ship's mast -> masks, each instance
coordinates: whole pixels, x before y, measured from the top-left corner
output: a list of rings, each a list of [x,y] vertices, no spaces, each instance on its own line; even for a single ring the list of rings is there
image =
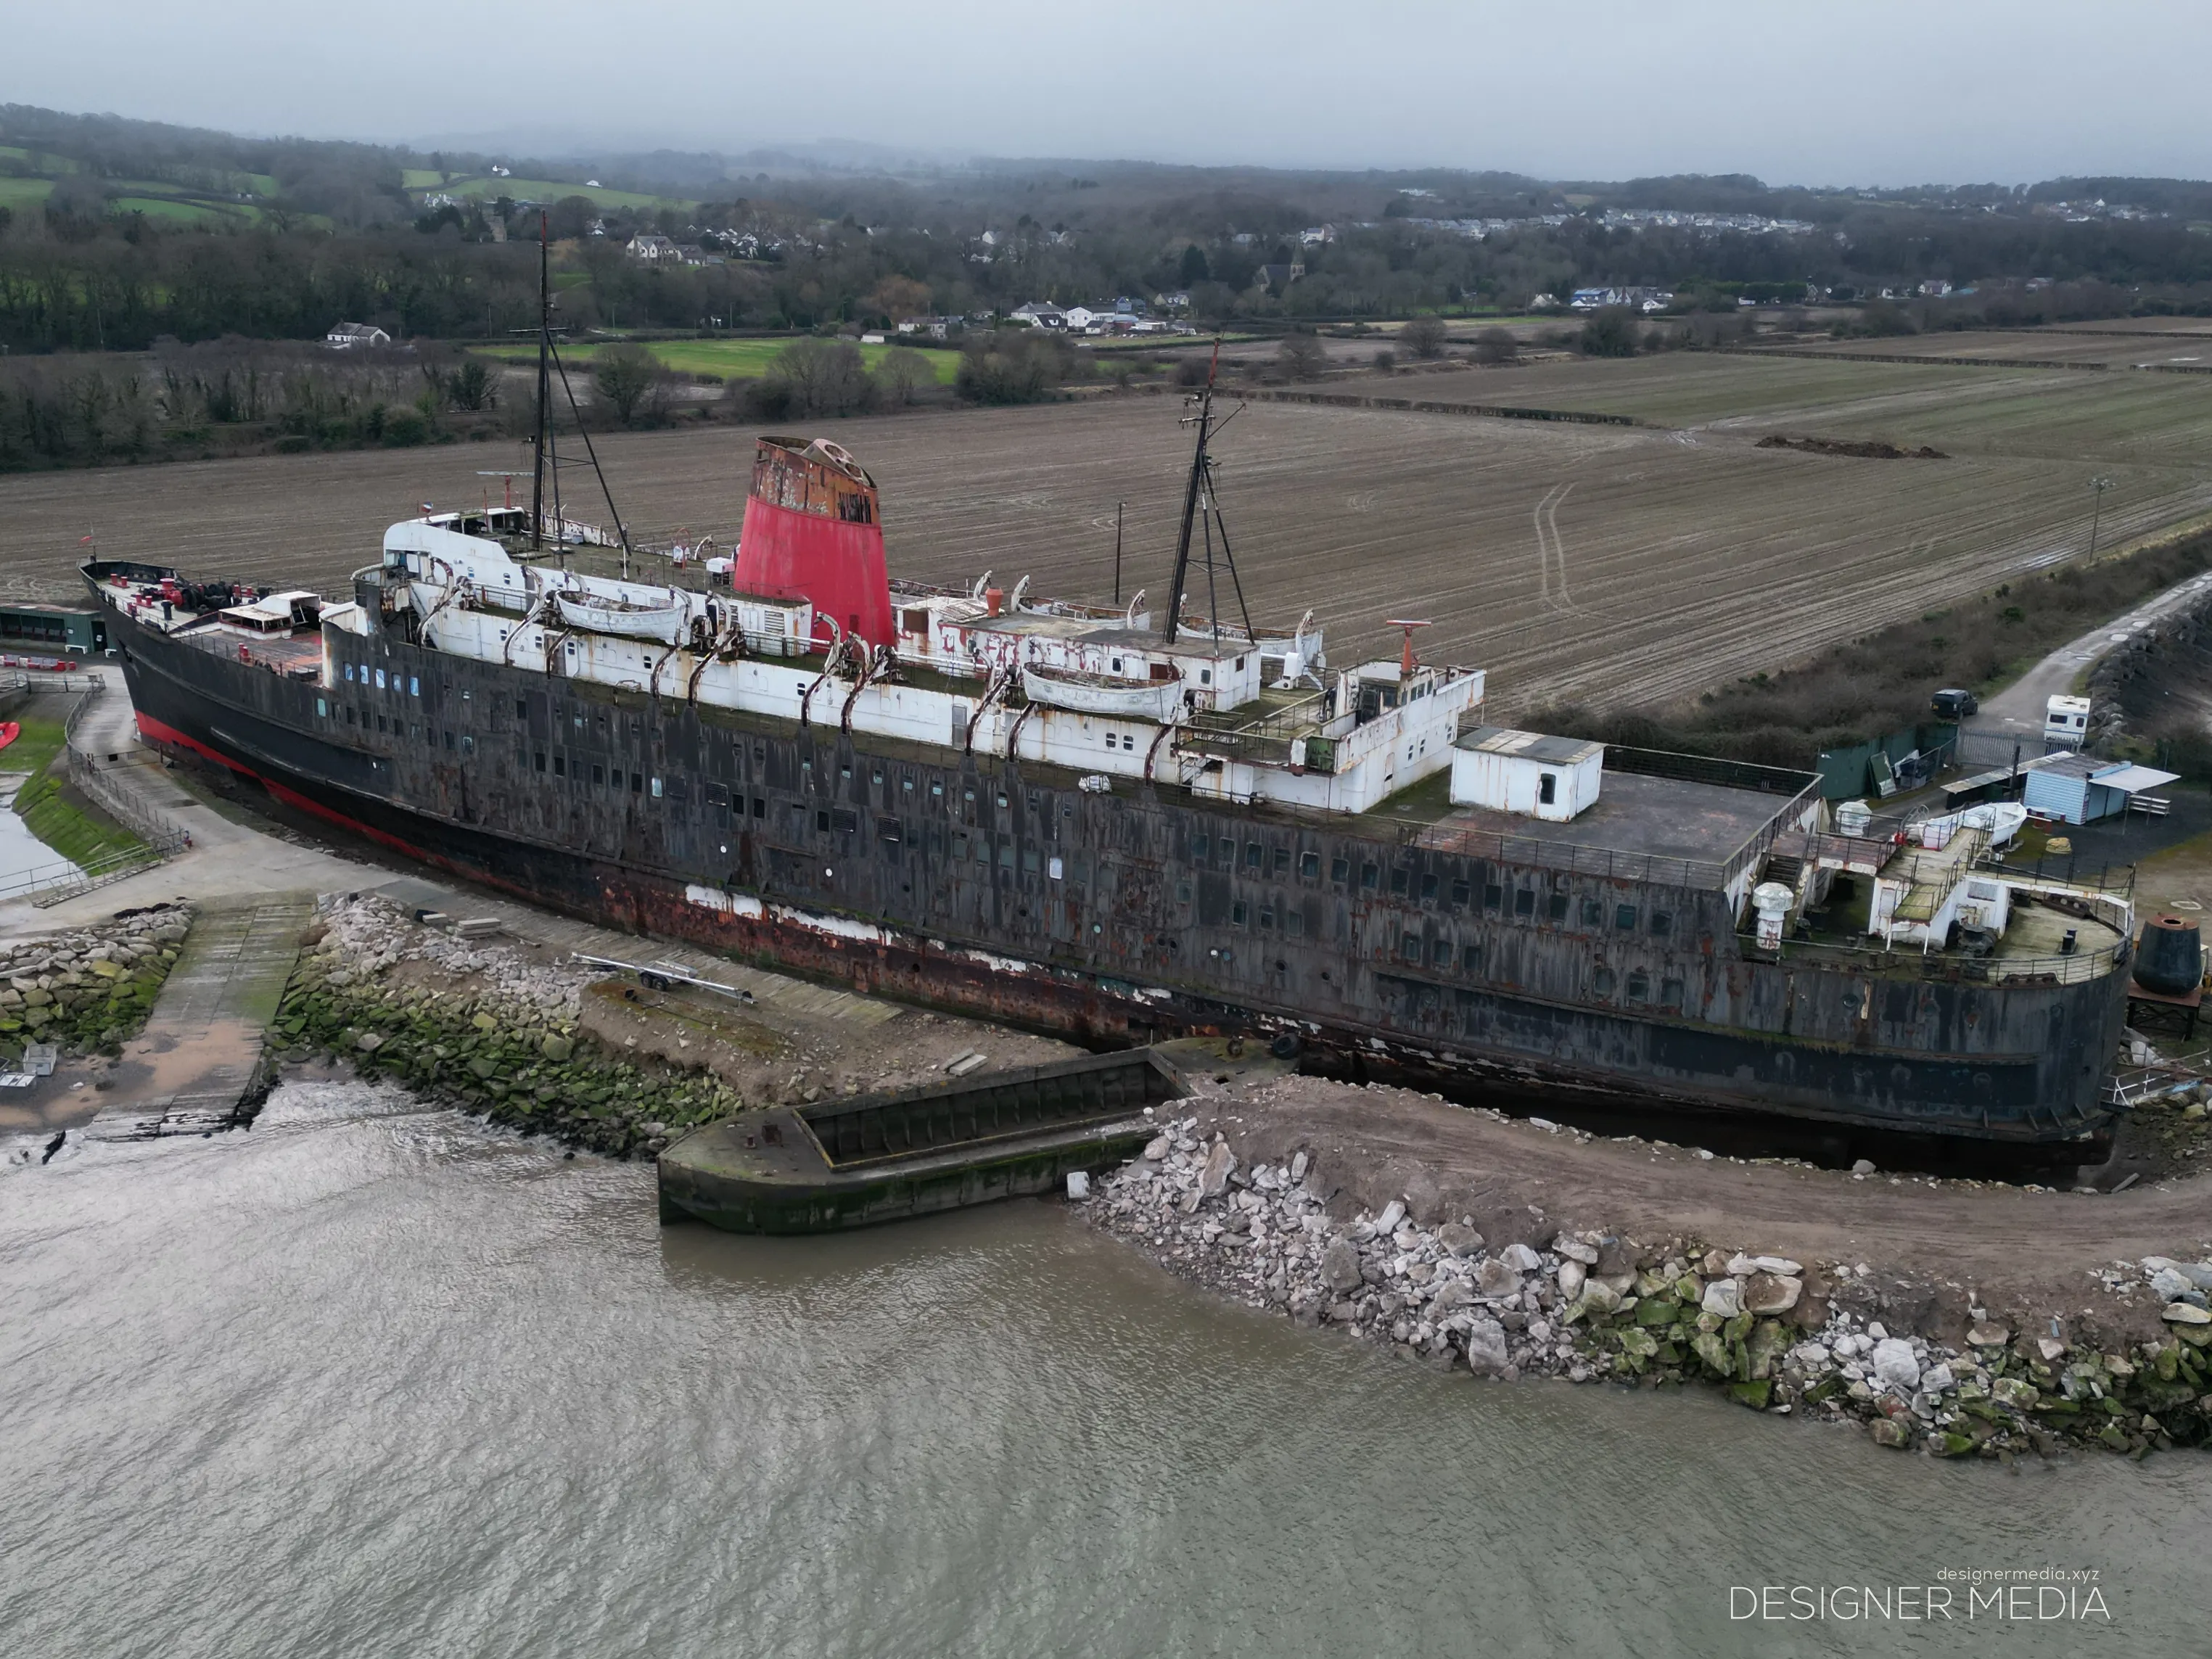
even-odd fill
[[[1181,522],[1176,559],[1170,584],[1164,639],[1172,645],[1178,636],[1193,533],[1203,482],[1207,445],[1210,434],[1212,392],[1218,363],[1219,341],[1217,337],[1206,384],[1198,396],[1196,415],[1184,417],[1196,424],[1196,442]]]
[[[1183,418],[1197,428],[1194,452],[1186,495],[1170,594],[1164,642],[1174,644],[1180,630],[1194,528],[1203,528],[1209,601],[1209,623],[1217,643],[1220,637],[1220,619],[1215,589],[1217,562],[1213,550],[1213,537],[1218,528],[1221,539],[1220,565],[1225,565],[1238,603],[1248,639],[1252,637],[1252,628],[1219,508],[1212,462],[1208,447],[1214,424],[1212,418],[1213,392],[1218,374],[1220,340],[1217,336],[1206,384],[1196,398],[1196,412]]]
[[[536,396],[532,526],[532,548],[542,547],[548,440],[550,428],[550,258],[547,213],[541,210],[541,286]]]

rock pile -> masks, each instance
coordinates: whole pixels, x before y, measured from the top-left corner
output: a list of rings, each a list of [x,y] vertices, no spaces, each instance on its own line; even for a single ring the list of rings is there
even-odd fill
[[[656,1153],[676,1128],[732,1115],[744,1103],[713,1079],[663,1063],[637,1065],[578,1030],[579,996],[592,975],[585,970],[533,963],[512,948],[419,927],[381,898],[356,898],[332,907],[303,952],[278,1013],[274,1033],[289,1061],[309,1060],[317,1049],[349,1060],[365,1074],[386,1076],[430,1098],[616,1158]]]
[[[63,1052],[118,1052],[121,1043],[142,1026],[177,956],[190,926],[190,914],[179,907],[161,905],[118,914],[108,922],[70,933],[0,944],[0,1061],[14,1062],[33,1041],[57,1043]]]
[[[2172,1295],[2169,1340],[2106,1353],[2053,1336],[2014,1335],[1978,1307],[1966,1345],[1954,1347],[1858,1316],[1844,1305],[1868,1269],[1838,1263],[1809,1271],[1790,1259],[1674,1242],[1648,1246],[1605,1231],[1559,1231],[1541,1249],[1519,1241],[1492,1249],[1467,1217],[1431,1224],[1413,1218],[1402,1200],[1344,1221],[1331,1216],[1321,1174],[1302,1151],[1283,1164],[1243,1169],[1225,1139],[1189,1115],[1166,1122],[1139,1158],[1093,1183],[1077,1206],[1098,1224],[1150,1250],[1168,1268],[1309,1322],[1330,1324],[1438,1366],[1510,1380],[1534,1375],[1648,1384],[1708,1382],[1751,1408],[1864,1421],[1879,1444],[1996,1457],[2075,1441],[2130,1451],[2212,1442],[2212,1264],[2145,1263],[2154,1289]]]

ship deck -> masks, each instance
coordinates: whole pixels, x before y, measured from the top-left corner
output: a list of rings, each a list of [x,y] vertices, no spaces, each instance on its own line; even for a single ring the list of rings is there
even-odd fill
[[[1597,801],[1571,821],[1550,822],[1497,810],[1452,806],[1446,773],[1394,797],[1362,817],[1388,820],[1398,828],[1421,825],[1415,839],[1422,847],[1480,855],[1509,848],[1515,859],[1607,874],[1616,863],[1620,875],[1683,880],[1686,884],[1720,886],[1729,866],[1771,830],[1790,803],[1786,797],[1704,781],[1607,769]]]

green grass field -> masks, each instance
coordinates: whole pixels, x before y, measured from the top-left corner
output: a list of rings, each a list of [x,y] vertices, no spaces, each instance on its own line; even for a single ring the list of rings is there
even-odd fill
[[[0,176],[0,205],[14,209],[32,206],[43,202],[53,189],[53,181],[48,179]]]
[[[64,741],[64,721],[58,718],[24,717],[17,739],[0,754],[0,769],[33,774],[16,797],[14,809],[33,835],[60,855],[81,865],[92,859],[143,848],[140,839],[70,793],[65,797],[64,769],[58,763]]]
[[[663,366],[678,373],[713,374],[726,379],[755,379],[764,374],[775,357],[793,343],[789,337],[641,342]],[[958,369],[958,354],[940,349],[924,352],[939,384],[951,385]],[[485,348],[481,354],[510,362],[534,361],[535,347],[526,345]],[[587,364],[605,342],[562,348],[564,360]],[[859,348],[872,369],[895,347],[888,342],[884,344],[864,344]]]
[[[232,225],[256,222],[263,216],[259,209],[249,204],[214,204],[161,197],[134,195],[112,198],[108,206],[112,213],[141,212],[150,217],[185,223]]]
[[[459,198],[494,199],[501,196],[550,203],[572,196],[585,196],[600,206],[650,210],[671,208],[687,212],[694,204],[680,199],[557,181],[514,177],[458,176],[441,185],[437,173],[410,168],[403,173],[403,183],[410,190],[446,193]]]

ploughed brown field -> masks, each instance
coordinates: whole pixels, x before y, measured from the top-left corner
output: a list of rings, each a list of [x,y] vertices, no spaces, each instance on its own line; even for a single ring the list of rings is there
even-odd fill
[[[1329,381],[1326,392],[1626,413],[1648,424],[1633,428],[1259,402],[1235,416],[1218,439],[1224,506],[1253,615],[1287,624],[1310,606],[1328,626],[1334,659],[1396,653],[1388,617],[1432,618],[1424,653],[1491,668],[1492,717],[1564,696],[1599,704],[1651,703],[1763,669],[2086,551],[2094,476],[2109,476],[2099,541],[2104,550],[2212,514],[2212,480],[2199,463],[2212,434],[2212,387],[2197,376],[1683,355]],[[1110,598],[1115,501],[1127,501],[1123,595],[1165,591],[1188,447],[1174,396],[1125,396],[1032,408],[821,422],[811,429],[850,447],[881,483],[893,574],[941,582],[1033,576],[1032,593]],[[477,444],[0,477],[0,597],[70,596],[80,537],[93,531],[101,552],[176,564],[190,573],[337,590],[353,568],[374,561],[384,526],[428,503],[471,505],[501,486],[477,471],[523,464],[514,447]],[[753,434],[726,428],[601,437],[600,453],[636,537],[735,539]],[[1936,447],[1948,460],[1862,459],[1753,447],[1770,431]],[[577,516],[605,520],[595,480],[580,467],[568,473],[565,497]]]

